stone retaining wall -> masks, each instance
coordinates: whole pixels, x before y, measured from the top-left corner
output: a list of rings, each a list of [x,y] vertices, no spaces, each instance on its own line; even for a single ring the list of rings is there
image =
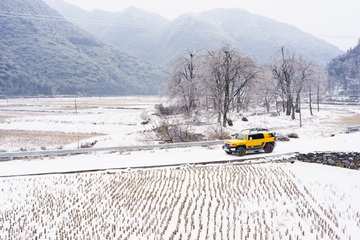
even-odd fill
[[[296,156],[297,160],[305,162],[316,163],[324,164],[333,166],[337,166],[346,168],[355,169],[359,169],[360,171],[360,153],[358,152],[316,152],[314,153],[305,153],[303,154],[301,153]]]

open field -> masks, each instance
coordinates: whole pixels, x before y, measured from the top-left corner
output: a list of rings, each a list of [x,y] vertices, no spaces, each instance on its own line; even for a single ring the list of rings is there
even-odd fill
[[[154,104],[166,103],[166,99],[159,99],[158,97],[140,96],[127,97],[59,98],[7,99],[0,100],[0,132],[9,134],[9,131],[15,131],[13,135],[16,136],[19,131],[32,137],[34,140],[25,144],[21,137],[17,140],[12,137],[3,138],[0,144],[0,151],[20,151],[20,149],[30,149],[39,150],[43,148],[49,149],[66,148],[75,148],[79,145],[97,141],[95,147],[103,147],[127,145],[138,145],[146,143],[156,143],[155,139],[146,138],[142,133],[146,130],[153,128],[158,118],[151,114],[155,113]],[[325,137],[344,132],[347,126],[360,125],[359,106],[342,106],[330,107],[324,104],[319,112],[313,109],[314,115],[310,115],[305,105],[302,109],[302,125],[301,129],[298,114],[296,120],[290,120],[290,116],[281,115],[265,114],[263,108],[256,108],[251,112],[233,113],[229,115],[235,125],[227,129],[230,134],[246,128],[257,127],[265,127],[274,132],[284,134],[295,132],[302,138],[311,139]],[[206,139],[213,130],[211,120],[196,115],[205,125],[195,126],[191,129],[197,133],[204,134]],[[55,140],[51,137],[44,137],[43,132],[49,132],[49,135],[59,134],[59,139]],[[147,125],[141,125],[141,122],[149,118],[153,120]],[[245,122],[241,121],[242,116],[246,116],[249,121]],[[80,135],[79,142],[74,136]],[[39,133],[38,138],[35,133]],[[65,138],[69,140],[60,140]]]
[[[33,146],[41,146],[41,150],[46,150],[46,146],[58,146],[58,149],[62,149],[64,145],[67,145],[79,141],[85,140],[94,137],[98,136],[102,136],[104,134],[90,133],[66,133],[62,132],[42,131],[37,131],[15,130],[0,130],[0,141],[7,144],[6,148],[4,143],[2,148],[6,149],[11,148],[19,149],[22,151],[31,151]]]
[[[360,233],[360,207],[356,200],[360,197],[359,175],[357,171],[317,165],[311,165],[315,168],[309,170],[309,163],[266,163],[265,164],[223,165],[211,165],[200,167],[167,168],[161,169],[39,176],[0,179],[0,239],[355,239]],[[333,173],[340,178],[334,179]]]
[[[290,163],[279,163],[276,159],[261,163],[254,160],[231,162],[236,156],[228,156],[218,146],[209,149],[199,148],[130,152],[125,154],[105,153],[0,162],[0,168],[19,172],[23,168],[41,172],[41,166],[58,171],[75,166],[91,165],[106,169],[123,164],[129,169],[71,174],[56,174],[10,177],[0,177],[0,239],[257,239],[356,239],[360,234],[360,171],[300,162]],[[0,151],[18,151],[22,148],[38,150],[44,148],[75,148],[80,144],[97,141],[95,147],[143,144],[142,132],[153,126],[140,124],[149,115],[155,122],[154,105],[162,101],[156,98],[127,97],[126,101],[120,98],[104,98],[76,99],[78,109],[72,108],[73,99],[49,99],[33,99],[27,103],[22,100],[0,100]],[[324,151],[356,149],[356,134],[343,134],[348,125],[360,125],[359,108],[323,106],[320,112],[314,112],[312,117],[305,107],[302,116],[302,128],[298,119],[291,121],[287,115],[275,116],[263,113],[263,109],[255,109],[252,113],[230,114],[235,126],[227,128],[230,133],[246,128],[262,126],[281,134],[296,132],[301,138],[279,143],[272,154],[296,151]],[[208,158],[229,160],[227,164],[219,164],[158,168],[132,170],[136,163],[145,164],[158,163],[190,161],[201,156]],[[203,125],[192,128],[199,133],[206,133],[211,125]],[[249,122],[241,122],[241,116],[246,116]]]
[[[70,99],[64,98],[60,99],[56,98],[38,99],[20,99],[0,100],[0,131],[2,138],[0,142],[0,151],[17,151],[24,149],[40,150],[41,148],[54,149],[61,147],[67,148],[68,147],[75,148],[79,145],[89,142],[108,140],[113,145],[127,144],[128,145],[134,144],[134,140],[130,138],[128,143],[128,136],[145,129],[140,123],[144,120],[139,116],[148,108],[153,108],[155,104],[163,102],[156,97],[147,97],[139,96],[137,97],[101,98],[80,98]],[[115,140],[110,140],[112,136]],[[29,137],[32,141],[27,141]],[[49,133],[47,137],[45,133]]]

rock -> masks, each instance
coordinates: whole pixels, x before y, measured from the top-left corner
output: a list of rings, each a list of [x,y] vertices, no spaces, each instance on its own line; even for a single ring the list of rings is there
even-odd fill
[[[349,153],[341,152],[314,152],[316,153],[299,154],[295,157],[297,160],[305,162],[323,164],[353,169],[360,169],[360,153],[353,152]]]
[[[346,166],[350,166],[350,162],[346,160],[345,160],[341,162],[343,163],[342,164]]]
[[[333,160],[331,159],[330,158],[327,162],[328,165],[335,166],[336,164],[337,163]]]

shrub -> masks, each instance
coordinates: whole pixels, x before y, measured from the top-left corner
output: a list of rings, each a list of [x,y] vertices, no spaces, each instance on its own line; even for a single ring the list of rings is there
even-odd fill
[[[173,109],[170,107],[164,107],[163,104],[156,104],[155,107],[155,109],[163,115],[172,115],[173,113]]]
[[[220,140],[231,139],[231,138],[230,134],[226,131],[226,129],[219,127],[218,128],[214,127],[209,127],[206,132],[207,137],[208,135],[209,140]]]
[[[287,136],[281,135],[277,135],[276,138],[277,141],[289,141],[289,138]]]
[[[299,138],[298,134],[294,133],[291,133],[287,135],[289,138]]]
[[[95,142],[88,143],[90,142],[83,143],[81,144],[81,148],[90,148],[94,146],[97,142],[97,140],[93,141]]]
[[[177,142],[185,142],[200,141],[204,140],[204,135],[202,134],[198,134],[193,132],[189,125],[182,125],[178,123],[176,124],[170,124],[167,122],[162,122],[161,125],[157,126],[152,130],[156,133],[156,137],[160,140],[164,142],[168,142],[172,143]]]

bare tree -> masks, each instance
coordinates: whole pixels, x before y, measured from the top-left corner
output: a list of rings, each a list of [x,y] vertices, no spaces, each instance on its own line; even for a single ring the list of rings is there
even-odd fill
[[[266,107],[268,113],[270,112],[270,108],[271,102],[275,99],[278,88],[277,82],[276,79],[274,79],[272,75],[272,71],[270,66],[264,66],[259,73],[257,78],[256,79],[258,94],[260,94],[262,98],[263,103]]]
[[[297,68],[297,73],[294,80],[295,80],[294,89],[296,93],[296,105],[295,107],[297,111],[300,111],[300,95],[303,89],[308,82],[311,81],[312,77],[314,73],[313,69],[314,63],[313,61],[308,62],[305,57],[300,56],[297,60],[296,62]]]
[[[198,86],[198,78],[196,73],[197,67],[197,52],[187,50],[181,54],[169,63],[170,73],[165,80],[166,85],[165,92],[169,97],[170,100],[175,100],[185,111],[186,115],[190,115],[193,110],[197,107],[199,99],[200,93],[197,88]]]
[[[308,93],[309,103],[309,110],[311,115],[313,115],[312,108],[312,100],[313,88],[315,87],[314,85],[314,81],[315,79],[311,77],[306,80],[305,89],[306,89]],[[312,71],[316,70],[315,69],[315,64],[311,70]]]
[[[272,61],[273,62],[272,67],[273,75],[276,80],[277,78],[278,84],[281,88],[281,93],[286,95],[286,115],[290,115],[292,110],[295,106],[293,102],[293,93],[291,88],[294,81],[296,70],[295,61],[296,63],[296,58],[295,51],[291,51],[285,47],[281,47],[281,49],[274,54]],[[295,119],[295,115],[293,111],[292,119]]]
[[[312,108],[312,98],[313,90],[316,91],[317,110],[319,111],[320,107],[319,108],[320,96],[320,92],[324,90],[326,86],[327,79],[327,75],[325,69],[321,67],[317,64],[313,63],[309,70],[311,72],[307,80],[306,87],[309,97],[309,107],[311,115],[313,115]]]
[[[226,127],[228,113],[231,109],[232,103],[241,93],[245,86],[249,84],[256,76],[258,69],[254,60],[250,57],[243,54],[239,51],[227,45],[224,45],[216,51],[210,51],[202,57],[202,63],[200,71],[201,77],[201,83],[205,86],[206,92],[211,98],[218,115],[218,122],[224,127]]]
[[[312,67],[314,63],[312,61],[308,61],[302,56],[297,56],[294,50],[290,50],[284,47],[280,47],[282,48],[274,54],[272,61],[272,70],[274,78],[278,81],[278,84],[280,88],[280,92],[286,96],[286,101],[287,105],[286,114],[291,116],[292,119],[295,119],[295,111],[299,109],[300,103],[300,96],[305,84],[310,78],[313,74]]]
[[[320,105],[320,92],[324,91],[326,87],[327,81],[328,83],[328,78],[327,71],[323,68],[319,67],[317,71],[316,72],[316,78],[314,82],[315,82],[316,89],[317,95],[317,109],[319,113],[320,108],[319,103]]]

